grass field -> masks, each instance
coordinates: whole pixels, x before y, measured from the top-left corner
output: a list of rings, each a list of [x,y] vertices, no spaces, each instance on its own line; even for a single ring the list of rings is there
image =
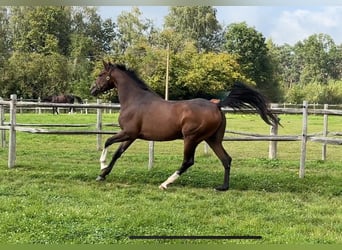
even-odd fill
[[[144,141],[137,141],[118,162],[116,166],[105,182],[97,183],[95,179],[99,172],[99,161],[100,152],[96,150],[96,135],[82,136],[35,135],[17,132],[17,166],[13,169],[7,169],[8,148],[0,148],[0,243],[161,243],[214,243],[218,244],[237,243],[257,244],[264,243],[290,243],[295,244],[342,243],[342,185],[342,146],[328,146],[328,161],[321,162],[321,144],[308,142],[306,175],[305,179],[299,179],[298,174],[300,151],[300,142],[280,142],[278,148],[278,160],[268,160],[268,142],[225,142],[225,147],[233,158],[231,177],[231,189],[227,192],[217,192],[212,188],[222,183],[223,177],[223,169],[216,156],[203,154],[203,145],[200,145],[196,153],[196,164],[166,191],[159,190],[157,186],[179,167],[182,159],[182,141],[156,143],[154,168],[148,172],[148,143]],[[30,114],[20,114],[17,118],[17,123],[94,123],[96,119],[95,115],[76,114],[72,115]],[[203,240],[199,241],[181,240],[132,240],[128,238],[133,235],[225,235],[236,236],[255,235],[262,236],[262,240]],[[227,114],[228,129],[232,130],[268,134],[269,128],[258,116],[249,115]],[[281,121],[285,128],[280,128],[279,134],[301,134],[301,116],[291,115],[281,115]],[[309,133],[322,131],[322,116],[310,116],[309,125]],[[329,122],[329,131],[341,131],[342,117],[330,117]],[[104,114],[104,122],[116,122],[116,115]]]

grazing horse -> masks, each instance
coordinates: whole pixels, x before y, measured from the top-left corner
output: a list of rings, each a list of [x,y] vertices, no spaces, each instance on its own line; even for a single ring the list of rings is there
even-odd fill
[[[43,102],[60,103],[65,103],[74,104],[74,103],[76,99],[78,103],[83,103],[83,100],[79,97],[75,95],[67,95],[64,94],[60,95],[54,95],[48,96],[42,99]],[[58,114],[58,110],[57,107],[53,107],[52,112],[54,114]],[[69,113],[72,113],[74,110],[74,108],[70,107],[69,109]]]
[[[241,83],[236,83],[231,90],[225,99],[217,103],[202,99],[195,99],[179,101],[166,101],[155,93],[151,91],[147,85],[132,71],[121,65],[103,62],[104,66],[104,70],[99,74],[94,85],[90,89],[91,95],[96,96],[108,90],[116,88],[121,106],[119,121],[120,126],[122,130],[115,135],[107,139],[100,158],[101,172],[97,179],[98,181],[105,180],[106,175],[110,173],[116,161],[136,139],[140,139],[156,141],[168,141],[178,139],[184,139],[184,150],[183,161],[180,168],[158,187],[162,189],[167,189],[168,185],[172,183],[190,167],[194,164],[195,154],[195,150],[200,142],[206,141],[215,153],[222,163],[224,168],[224,175],[223,184],[215,189],[222,191],[228,190],[229,186],[230,168],[232,159],[225,150],[222,145],[222,141],[224,136],[226,125],[226,118],[220,107],[229,106],[235,109],[239,109],[249,107],[255,108],[265,122],[270,125],[278,123],[277,117],[271,113],[267,106],[266,98],[257,91]],[[105,164],[108,148],[111,145],[117,142],[121,143],[108,165]]]

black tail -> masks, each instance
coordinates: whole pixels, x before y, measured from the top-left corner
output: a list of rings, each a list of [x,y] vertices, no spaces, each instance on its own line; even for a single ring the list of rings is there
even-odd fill
[[[81,104],[83,104],[83,101],[79,96],[73,95],[74,98],[78,100],[76,101]]]
[[[234,109],[253,108],[257,110],[261,117],[267,124],[271,125],[280,124],[278,119],[268,108],[268,102],[262,94],[255,90],[239,82],[238,82],[233,85],[233,87],[225,99],[217,104],[222,107],[228,106]]]

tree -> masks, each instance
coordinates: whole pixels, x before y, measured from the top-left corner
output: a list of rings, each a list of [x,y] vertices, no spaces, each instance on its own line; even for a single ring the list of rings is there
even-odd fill
[[[140,52],[144,53],[143,49],[144,45],[149,44],[149,38],[154,29],[153,24],[151,20],[142,18],[142,12],[137,7],[133,7],[131,12],[123,12],[118,16],[117,21],[117,38],[113,41],[112,45],[114,54],[124,54],[129,50],[133,51],[139,56]]]
[[[237,62],[235,56],[225,53],[215,53],[211,52],[205,53],[198,53],[196,46],[192,43],[186,43],[184,50],[176,53],[170,50],[170,59],[171,65],[169,75],[169,93],[170,99],[187,99],[199,97],[210,99],[215,97],[217,98],[229,89],[235,81],[242,81],[251,84],[251,81],[244,76],[241,72],[241,68]],[[148,67],[149,71],[144,71],[150,73],[144,79],[160,94],[164,95],[165,83],[166,61],[166,50],[159,50],[158,56],[151,56],[150,61],[143,61],[144,67]]]
[[[68,56],[70,44],[70,31],[71,24],[70,11],[70,7],[11,7],[9,24],[12,41],[11,55],[8,59],[6,79],[7,84],[5,91],[7,95],[15,93],[22,97],[31,98],[36,98],[50,94],[63,93],[69,90],[69,79]]]
[[[235,56],[227,53],[218,53],[209,52],[207,53],[196,54],[191,58],[190,69],[184,75],[180,77],[178,81],[188,88],[189,97],[200,97],[209,98],[220,97],[220,95],[227,94],[228,89],[232,87],[233,83],[238,81],[252,84],[250,80],[245,77],[241,72],[241,68],[237,62]]]
[[[279,46],[273,46],[273,53],[276,60],[277,69],[276,72],[279,78],[279,80],[285,90],[290,88],[297,84],[298,84],[303,65],[302,59],[298,55],[294,47],[288,44],[286,44]]]
[[[226,43],[225,41],[224,47],[228,53],[231,53],[238,56],[238,61],[242,68],[242,71],[246,76],[254,81],[259,89],[263,92],[271,99],[276,102],[279,97],[279,89],[278,84],[275,78],[274,69],[272,65],[265,39],[262,34],[251,27],[248,27],[246,23],[242,22],[243,23],[234,23],[228,26],[225,35]]]
[[[103,58],[104,55],[111,52],[111,42],[116,38],[115,25],[109,18],[103,21],[97,12],[97,9],[92,7],[74,7],[72,14],[72,32],[70,36],[71,40],[69,60],[70,80],[70,90],[73,93],[84,97],[89,95],[89,85],[92,80],[92,72],[96,61]]]
[[[42,7],[11,7],[11,16],[10,20],[12,28],[14,50],[24,52],[31,52],[47,54],[54,52],[56,52],[67,56],[70,43],[70,7]]]
[[[7,69],[7,61],[10,55],[10,37],[8,17],[8,12],[7,8],[0,7],[0,96],[4,96],[4,91],[6,87]]]
[[[70,88],[71,92],[77,95],[83,96],[87,96],[89,91],[89,83],[91,80],[91,73],[93,69],[93,62],[90,56],[93,51],[93,43],[92,39],[81,34],[75,34],[77,33],[71,35],[71,50],[69,62],[68,66],[70,73]]]
[[[303,63],[303,68],[301,74],[300,82],[304,84],[315,82],[327,84],[328,80],[332,78],[338,77],[337,74],[338,70],[336,66],[341,58],[338,54],[338,49],[333,40],[329,35],[323,34],[315,34],[310,36],[302,42],[298,42],[295,46],[298,54],[302,59]]]
[[[14,52],[9,61],[9,65],[10,75],[8,80],[9,82],[7,91],[10,93],[15,93],[19,96],[26,98],[36,98],[58,93],[64,93],[68,92],[69,88],[68,80],[69,76],[66,65],[67,65],[67,59],[62,55],[55,53],[49,55],[45,55],[37,53],[18,52]],[[24,63],[25,67],[22,66]]]
[[[166,28],[155,34],[153,45],[154,44],[155,44],[154,48],[155,47],[166,49],[168,47],[175,53],[179,52],[183,50],[186,44],[181,34],[169,28]]]
[[[7,12],[8,12],[7,8],[0,7],[0,66],[2,66],[7,58],[8,58],[10,45],[9,28],[8,16]]]
[[[169,13],[165,18],[164,29],[172,29],[175,33],[179,33],[181,36],[183,41],[187,41],[191,40],[195,41],[196,46],[199,51],[217,51],[221,46],[221,33],[222,29],[216,17],[216,9],[210,6],[183,6],[179,7],[171,7]]]
[[[92,46],[88,47],[87,56],[92,61],[96,60],[103,56],[103,54],[111,52],[111,44],[114,39],[115,41],[116,35],[115,30],[116,26],[111,19],[102,20],[100,16],[97,12],[97,9],[93,7],[74,7],[72,13],[72,35],[76,35],[90,41]],[[71,53],[74,48],[72,46]]]

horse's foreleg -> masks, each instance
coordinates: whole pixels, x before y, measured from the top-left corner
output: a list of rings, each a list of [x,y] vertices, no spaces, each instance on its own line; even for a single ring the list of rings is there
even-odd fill
[[[101,155],[100,160],[101,170],[107,167],[106,163],[105,165],[108,149],[109,148],[104,148]]]
[[[100,174],[97,178],[98,181],[105,180],[106,175],[108,175],[111,171],[116,161],[126,150],[133,142],[134,140],[129,139],[129,137],[122,132],[121,132],[116,135],[107,139],[106,143],[101,155],[100,160],[101,173]],[[116,142],[122,142],[119,147],[114,154],[111,161],[107,166],[105,162],[106,162],[107,153],[108,151],[108,147],[114,143]]]
[[[193,143],[195,142],[189,140],[185,140],[184,143],[184,157],[183,162],[179,170],[178,170],[173,174],[165,181],[159,186],[159,188],[164,190],[167,189],[168,185],[173,183],[175,181],[190,167],[194,164],[194,160],[195,150],[198,144],[199,143]]]
[[[104,149],[103,150],[100,159],[100,166],[101,170],[107,168],[106,161],[109,145],[110,147],[113,143],[122,141],[126,139],[126,137],[122,130],[119,133],[111,137],[106,140]]]

